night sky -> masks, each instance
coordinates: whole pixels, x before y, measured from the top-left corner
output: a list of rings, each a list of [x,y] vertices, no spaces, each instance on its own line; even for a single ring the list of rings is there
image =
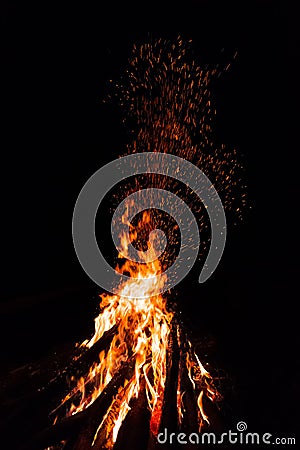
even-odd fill
[[[283,2],[213,2],[199,0],[185,2],[164,12],[153,3],[143,4],[135,20],[128,6],[97,7],[46,4],[26,5],[14,1],[4,2],[1,13],[4,38],[1,53],[2,90],[1,177],[2,186],[1,295],[1,332],[3,372],[42,355],[61,343],[83,338],[92,330],[97,301],[97,288],[80,267],[73,248],[71,230],[72,212],[78,194],[85,181],[101,166],[124,152],[128,137],[120,119],[120,111],[113,105],[103,105],[109,80],[116,79],[122,74],[133,43],[142,42],[150,36],[172,38],[180,33],[184,39],[192,39],[195,55],[201,64],[225,64],[237,50],[238,55],[231,68],[215,82],[213,95],[217,110],[215,138],[229,148],[236,148],[244,167],[250,208],[245,214],[244,223],[229,226],[228,240],[222,262],[213,276],[203,287],[197,284],[197,267],[177,291],[185,320],[190,329],[215,336],[217,360],[231,378],[235,396],[231,407],[233,417],[246,421],[253,431],[275,432],[279,435],[295,434],[298,396],[296,349],[298,325],[297,303],[299,296],[297,286],[299,267],[297,248],[299,242],[298,219],[298,197],[299,135],[296,115],[291,108],[298,105],[299,41],[295,16]]]

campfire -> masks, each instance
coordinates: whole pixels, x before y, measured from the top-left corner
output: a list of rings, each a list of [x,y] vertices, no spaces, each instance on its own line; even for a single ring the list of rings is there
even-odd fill
[[[105,293],[100,294],[100,314],[96,317],[94,335],[77,346],[71,361],[44,389],[47,394],[68,387],[68,392],[50,413],[52,425],[37,434],[27,448],[59,450],[144,448],[150,450],[156,447],[158,434],[166,428],[171,432],[201,432],[210,426],[211,416],[214,418],[222,397],[202,355],[196,352],[188,332],[179,318],[172,290],[164,291],[167,276],[164,271],[176,260],[176,246],[179,242],[177,223],[167,222],[168,218],[162,211],[149,208],[141,213],[133,223],[124,213],[121,221],[129,225],[129,236],[120,234],[121,249],[117,255],[116,271],[135,279],[135,283],[122,283],[115,294]],[[227,210],[232,208],[239,217],[245,200],[242,194],[240,204],[233,198],[232,191],[238,180],[236,176],[239,167],[235,153],[215,146],[212,139],[212,118],[215,113],[210,96],[209,83],[218,73],[216,69],[202,68],[191,59],[190,46],[179,39],[173,43],[160,40],[134,47],[127,70],[120,83],[116,85],[111,100],[118,99],[126,114],[125,123],[135,118],[137,125],[133,140],[127,145],[127,154],[150,151],[173,154],[191,162],[209,175]],[[209,232],[205,208],[196,202],[188,188],[163,176],[144,176],[124,186],[125,197],[136,190],[154,185],[162,189],[167,187],[183,197],[196,211],[201,233]],[[171,243],[160,257],[156,259],[155,246],[149,239],[150,232],[160,227],[167,229]],[[145,261],[137,263],[129,260],[128,249],[130,243],[147,255]],[[209,239],[201,243],[200,256],[204,254],[209,243]],[[112,201],[119,201],[121,196],[116,196]]]
[[[178,413],[178,425],[184,424],[186,409],[192,409],[189,414],[194,413],[194,429],[201,429],[205,422],[210,423],[205,409],[204,402],[218,400],[220,396],[216,389],[212,378],[202,364],[176,319],[176,314],[168,310],[166,298],[162,295],[152,296],[154,275],[161,271],[160,262],[157,260],[151,264],[133,268],[132,263],[126,262],[122,269],[137,279],[136,285],[129,293],[131,297],[126,297],[128,288],[126,284],[121,288],[119,295],[101,295],[101,311],[95,322],[95,334],[91,339],[82,344],[87,356],[89,352],[98,356],[89,369],[88,373],[78,379],[75,386],[63,400],[56,413],[63,409],[67,409],[67,418],[63,421],[59,420],[58,425],[64,423],[66,427],[78,417],[82,417],[82,427],[78,427],[75,448],[113,448],[118,438],[119,431],[127,415],[132,410],[133,415],[143,400],[144,407],[149,411],[149,436],[154,440],[158,433],[162,424],[167,419],[171,404]],[[141,218],[143,224],[150,220],[146,212]],[[145,299],[138,298],[142,288]]]

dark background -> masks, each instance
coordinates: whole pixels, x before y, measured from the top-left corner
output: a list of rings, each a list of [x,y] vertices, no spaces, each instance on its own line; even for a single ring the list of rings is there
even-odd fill
[[[73,248],[71,232],[72,211],[78,194],[85,181],[98,168],[124,151],[127,137],[116,108],[102,105],[109,79],[117,78],[124,68],[133,43],[147,38],[148,34],[172,38],[178,34],[193,39],[195,55],[202,64],[223,64],[238,50],[238,55],[231,69],[216,81],[213,94],[218,112],[215,130],[217,140],[237,149],[246,170],[245,177],[252,209],[246,213],[244,223],[235,227],[230,225],[224,257],[214,276],[203,287],[197,284],[197,267],[178,289],[178,298],[185,322],[193,333],[214,336],[218,363],[230,377],[233,394],[226,406],[236,420],[245,420],[252,431],[274,432],[278,436],[296,433],[298,386],[297,382],[298,292],[298,179],[299,151],[297,127],[299,41],[296,14],[285,2],[212,2],[198,0],[171,6],[164,11],[153,3],[140,4],[139,8],[119,5],[92,7],[44,3],[40,5],[5,2],[2,8],[3,47],[1,51],[2,93],[1,208],[2,212],[1,255],[2,262],[1,293],[1,322],[2,372],[41,356],[65,342],[80,340],[92,331],[98,290],[81,269]]]

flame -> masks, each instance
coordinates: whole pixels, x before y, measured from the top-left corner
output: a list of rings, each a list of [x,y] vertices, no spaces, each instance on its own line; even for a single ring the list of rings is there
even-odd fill
[[[99,425],[93,440],[93,444],[97,441],[99,430],[105,427],[106,439],[105,448],[112,448],[117,438],[120,428],[130,409],[130,403],[133,398],[137,398],[140,392],[142,378],[145,382],[145,387],[148,406],[151,412],[150,429],[154,437],[158,433],[161,418],[167,371],[167,365],[166,358],[171,325],[174,314],[168,310],[166,300],[163,295],[153,295],[157,282],[165,283],[166,277],[154,278],[162,272],[161,262],[157,259],[149,263],[141,264],[133,263],[127,260],[119,270],[126,272],[136,279],[135,283],[124,283],[120,288],[119,295],[101,294],[101,312],[95,320],[95,332],[91,339],[84,342],[80,345],[89,349],[112,327],[117,326],[117,330],[107,350],[100,353],[98,362],[93,365],[85,377],[80,377],[74,391],[65,397],[63,403],[69,400],[75,392],[80,395],[80,402],[76,406],[73,402],[67,415],[73,415],[89,407],[101,394],[105,388],[119,370],[124,362],[130,358],[134,358],[134,367],[133,374],[119,389],[111,404]],[[203,408],[202,399],[204,393],[213,401],[218,395],[213,385],[212,377],[204,368],[197,355],[192,352],[192,346],[189,341],[189,348],[186,354],[186,368],[195,393],[199,385],[203,386],[198,398],[198,403],[200,418],[209,423]],[[181,388],[179,376],[177,395],[177,402],[180,424],[184,414],[183,398],[184,394]],[[126,234],[121,237],[122,249],[119,256],[126,256],[129,242]],[[149,212],[144,211],[140,223],[150,223]],[[138,231],[132,229],[129,235],[130,240],[136,239]],[[177,330],[177,339],[180,343],[181,336]],[[151,254],[151,246],[149,242],[148,249]],[[142,292],[144,298],[138,298]]]
[[[114,401],[118,403],[109,413],[114,415],[114,427],[109,431],[111,443],[115,442],[119,429],[129,410],[131,399],[138,396],[142,376],[146,381],[146,393],[149,407],[158,422],[160,415],[156,412],[161,411],[162,395],[164,391],[166,376],[166,352],[173,313],[168,311],[166,305],[166,299],[161,295],[153,296],[157,282],[164,283],[166,279],[162,276],[158,280],[154,277],[161,272],[161,265],[158,259],[150,263],[144,264],[132,264],[128,259],[122,267],[122,271],[137,279],[134,284],[125,283],[121,286],[119,295],[101,295],[101,312],[95,320],[95,333],[88,342],[84,342],[80,345],[90,348],[109,330],[114,326],[118,325],[117,331],[107,351],[99,354],[99,362],[92,367],[86,377],[78,379],[77,390],[82,395],[78,406],[72,405],[69,411],[69,415],[75,414],[91,405],[96,400],[125,361],[132,355],[135,359],[134,375],[126,386],[124,385],[118,399]],[[124,257],[129,244],[125,235],[121,237],[122,249],[120,256]],[[148,212],[144,212],[142,219],[144,224],[150,220]],[[92,380],[93,390],[88,392],[86,387]],[[131,239],[136,238],[136,229],[129,234]],[[142,293],[145,298],[137,298]],[[121,395],[123,391],[127,391],[125,395]]]
[[[93,444],[105,433],[105,443],[100,448],[112,449],[116,441],[121,426],[130,410],[131,401],[138,397],[143,386],[151,414],[150,423],[151,433],[156,437],[160,425],[167,379],[167,350],[174,317],[174,313],[168,309],[166,297],[154,293],[163,291],[166,280],[164,273],[165,265],[172,260],[172,254],[165,255],[164,260],[156,259],[155,248],[148,243],[147,260],[137,263],[126,259],[129,244],[138,243],[141,229],[160,228],[165,219],[158,214],[155,224],[150,211],[144,211],[137,224],[133,227],[125,213],[121,221],[128,225],[130,232],[120,236],[119,262],[116,270],[135,279],[134,283],[125,282],[119,286],[118,295],[101,294],[100,313],[95,320],[95,331],[91,339],[85,341],[79,346],[89,349],[113,327],[118,328],[108,347],[100,353],[98,362],[94,363],[87,374],[79,379],[75,388],[65,398],[61,404],[69,404],[75,393],[80,401],[72,404],[67,414],[73,415],[88,408],[102,393],[127,360],[133,359],[134,367],[114,396],[94,435]],[[235,152],[225,152],[223,144],[220,150],[215,148],[211,136],[211,120],[215,113],[211,101],[209,89],[210,78],[216,71],[203,70],[187,57],[187,50],[180,38],[173,44],[161,40],[134,48],[127,73],[128,83],[118,87],[120,91],[118,96],[129,117],[134,115],[140,128],[133,142],[126,147],[129,154],[139,151],[153,151],[173,153],[193,162],[210,174],[216,188],[223,197],[223,202],[227,209],[234,208],[239,217],[246,198],[241,194],[241,202],[236,209],[236,200],[232,195],[232,188],[241,183],[235,179],[240,166],[236,161]],[[210,423],[203,402],[204,397],[215,402],[221,397],[214,385],[213,379],[193,351],[191,343],[182,338],[177,328],[177,338],[180,355],[180,362],[177,386],[177,405],[179,427],[182,422],[185,412],[184,402],[185,392],[181,375],[185,369],[197,400],[199,424]],[[196,205],[201,229],[206,229],[204,209]],[[162,189],[167,187],[166,179],[153,176],[150,181],[156,181]],[[178,185],[173,183],[172,189],[186,198],[189,194]],[[134,186],[127,185],[123,188],[128,195],[134,190]],[[171,241],[171,253],[177,244],[176,236]],[[200,134],[201,138],[198,144],[194,137]],[[189,202],[194,205],[194,200],[190,195]],[[135,187],[141,188],[141,179]]]

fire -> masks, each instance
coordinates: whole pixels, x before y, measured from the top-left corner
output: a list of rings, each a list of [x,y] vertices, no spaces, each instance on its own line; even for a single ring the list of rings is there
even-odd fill
[[[73,392],[80,396],[80,402],[76,406],[73,402],[67,415],[73,415],[89,407],[101,394],[109,383],[118,372],[124,362],[131,358],[134,358],[134,369],[131,377],[125,380],[100,423],[92,441],[96,442],[100,428],[105,428],[106,439],[105,448],[112,448],[117,438],[119,430],[130,408],[130,401],[139,396],[142,380],[144,380],[148,406],[151,412],[150,429],[154,436],[158,434],[162,410],[167,371],[167,363],[166,358],[172,321],[175,314],[167,309],[167,299],[162,295],[153,296],[157,280],[154,276],[162,272],[161,262],[157,259],[149,263],[135,264],[127,260],[120,269],[136,279],[136,283],[125,283],[121,286],[119,295],[101,294],[101,312],[95,320],[95,332],[91,339],[82,343],[82,347],[91,348],[112,327],[117,326],[117,330],[107,350],[100,353],[98,362],[93,365],[86,376],[79,379]],[[204,391],[212,399],[218,395],[210,375],[204,368],[196,354],[192,353],[190,342],[186,358],[186,366],[195,393],[199,382],[203,387],[198,399],[199,414],[202,419],[208,421],[203,409],[202,398]],[[183,394],[179,382],[178,389],[179,422],[184,414],[182,403]],[[125,235],[121,238],[122,246],[122,252],[119,256],[123,258],[127,254],[128,242]],[[145,211],[141,219],[140,224],[151,222],[149,212]],[[137,236],[137,229],[131,229],[130,239],[134,240]],[[181,336],[177,330],[178,345],[181,345]],[[62,403],[68,402],[72,395],[68,394]],[[160,282],[164,284],[164,277],[160,277]],[[138,298],[142,292],[144,298]],[[151,255],[151,243],[149,249]]]
[[[157,259],[150,263],[144,264],[133,264],[127,260],[121,270],[136,279],[136,283],[129,285],[125,283],[121,286],[119,295],[101,295],[101,312],[95,320],[95,333],[89,341],[83,344],[90,349],[109,329],[118,324],[117,331],[106,353],[102,352],[99,356],[100,362],[94,365],[85,379],[81,378],[78,382],[77,389],[81,394],[81,400],[78,406],[72,405],[69,414],[75,414],[91,405],[99,396],[120,368],[123,362],[133,356],[135,360],[134,375],[122,388],[110,409],[114,424],[112,428],[107,430],[109,436],[108,441],[115,442],[120,427],[130,408],[131,399],[138,396],[142,377],[146,379],[146,391],[149,407],[158,422],[166,378],[166,353],[173,314],[167,310],[166,299],[161,295],[152,296],[157,282],[154,276],[161,272],[161,262]],[[123,251],[119,256],[125,257],[128,244],[125,237],[121,239]],[[87,394],[86,385],[92,381],[93,385],[93,390]],[[144,212],[142,222],[148,223],[149,219],[149,213]],[[136,237],[136,230],[132,230],[130,238]],[[142,292],[144,299],[137,298]],[[160,282],[164,284],[164,278],[160,277]]]
[[[172,331],[180,354],[177,384],[177,418],[179,429],[186,411],[185,400],[188,381],[194,394],[198,412],[198,425],[209,424],[209,419],[205,409],[205,399],[214,402],[221,399],[212,377],[193,350],[192,345],[183,334],[178,326],[174,312],[170,310],[166,295],[153,295],[158,292],[156,283],[160,283],[161,293],[166,282],[164,267],[171,257],[167,254],[164,260],[156,257],[154,243],[147,242],[147,259],[140,263],[127,260],[129,244],[138,242],[141,232],[157,228],[163,223],[164,218],[158,214],[155,222],[150,210],[144,212],[135,226],[130,224],[126,215],[121,220],[129,226],[130,234],[120,236],[121,248],[116,270],[131,277],[135,282],[125,282],[119,286],[117,295],[101,294],[100,313],[95,320],[95,332],[91,338],[80,345],[89,350],[112,328],[116,326],[116,331],[108,347],[99,354],[99,358],[61,403],[68,405],[76,394],[77,399],[68,409],[67,415],[72,416],[88,408],[98,399],[126,362],[132,361],[133,365],[118,389],[105,413],[99,419],[99,425],[93,437],[93,446],[101,438],[101,448],[112,449],[117,439],[119,431],[131,407],[132,402],[144,388],[150,413],[150,430],[153,436],[157,435],[161,422],[168,371],[167,353]],[[233,205],[231,189],[237,182],[233,181],[238,165],[233,154],[214,148],[211,139],[211,117],[214,113],[208,89],[210,78],[217,71],[201,70],[194,62],[189,63],[183,43],[180,38],[177,43],[172,44],[159,40],[153,44],[145,44],[139,48],[135,47],[128,72],[128,84],[120,87],[121,93],[120,97],[130,115],[136,114],[139,129],[136,138],[128,147],[128,152],[145,151],[156,151],[172,153],[194,162],[210,173],[218,192],[223,192],[223,201],[227,207]],[[200,206],[200,227],[205,228],[205,210]],[[161,188],[166,188],[166,179],[152,177]],[[199,145],[195,143],[195,129],[200,130],[201,141]],[[175,183],[172,187],[182,194],[182,188]],[[125,186],[126,193],[130,194],[132,187]],[[236,211],[240,214],[241,208],[240,204]],[[187,197],[187,191],[183,191],[183,196]],[[242,194],[242,207],[245,200]]]

